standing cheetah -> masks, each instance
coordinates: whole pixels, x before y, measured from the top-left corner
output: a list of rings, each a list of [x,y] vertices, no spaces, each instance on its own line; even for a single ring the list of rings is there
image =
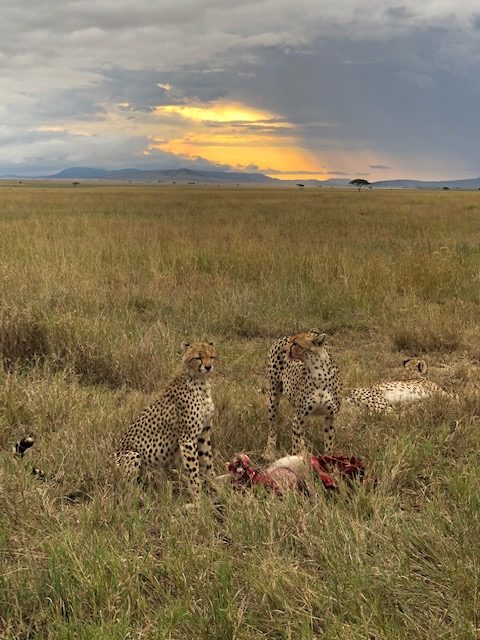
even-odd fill
[[[339,387],[339,372],[324,344],[327,335],[314,328],[310,331],[280,338],[272,346],[269,353],[268,368],[269,422],[269,431],[266,449],[264,455],[268,459],[275,457],[276,439],[276,420],[280,398],[282,394],[290,401],[295,410],[292,432],[292,454],[302,454],[305,448],[304,435],[304,419],[312,415],[323,415],[325,419],[324,436],[324,448],[326,453],[332,452],[334,436],[334,420],[340,406]]]
[[[391,412],[394,405],[408,403],[436,395],[450,396],[434,382],[425,379],[427,366],[424,360],[412,359],[407,359],[403,361],[404,369],[404,379],[396,381],[382,383],[368,387],[362,387],[351,390],[344,400],[358,408],[363,408],[370,412]]]
[[[143,411],[125,433],[116,452],[116,463],[132,477],[140,477],[146,472],[160,468],[171,468],[179,452],[187,478],[189,491],[194,500],[198,499],[201,489],[199,473],[200,468],[209,478],[213,475],[210,433],[214,409],[211,393],[210,378],[213,372],[217,353],[213,343],[183,343],[183,369],[168,385],[159,399]]]

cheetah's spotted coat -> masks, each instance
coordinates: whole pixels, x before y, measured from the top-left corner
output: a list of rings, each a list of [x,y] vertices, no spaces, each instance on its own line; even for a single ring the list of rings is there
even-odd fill
[[[377,384],[370,387],[363,387],[352,389],[344,399],[355,407],[365,409],[370,412],[390,412],[394,405],[405,404],[436,395],[450,396],[433,381],[426,380],[427,365],[424,360],[412,359],[407,359],[403,362],[405,369],[404,375],[405,379]]]
[[[116,452],[116,463],[131,477],[139,477],[158,468],[170,469],[173,465],[179,452],[187,478],[189,490],[195,500],[201,493],[200,470],[209,478],[213,473],[210,434],[214,408],[211,392],[210,378],[213,371],[217,353],[212,343],[183,344],[183,370],[168,385],[159,399],[154,403],[145,409],[125,433]]]
[[[265,457],[271,459],[275,457],[276,441],[276,420],[280,398],[282,394],[290,401],[295,410],[292,432],[292,454],[302,454],[305,450],[304,431],[304,423],[306,418],[313,415],[321,415],[325,417],[324,438],[324,448],[326,453],[332,452],[334,436],[334,420],[340,406],[339,387],[339,371],[324,344],[326,335],[315,329],[310,331],[280,338],[271,347],[268,361],[269,431]]]

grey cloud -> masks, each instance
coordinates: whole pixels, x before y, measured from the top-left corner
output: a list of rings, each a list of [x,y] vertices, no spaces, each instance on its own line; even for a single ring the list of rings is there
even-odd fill
[[[386,10],[386,15],[397,20],[404,20],[412,18],[415,16],[415,13],[403,5],[394,6],[390,7]]]
[[[379,170],[387,170],[391,169],[391,167],[386,165],[378,164],[371,164],[370,163],[369,168]]]
[[[133,166],[137,168],[156,168],[160,169],[185,167],[189,168],[229,170],[230,165],[211,162],[201,156],[187,158],[150,147],[152,142],[149,138],[112,135],[92,136],[73,134],[67,131],[19,131],[14,129],[7,131],[3,129],[0,133],[0,174],[19,173],[26,175],[38,175],[42,173],[54,172],[64,167],[84,165],[86,161],[95,166],[111,168],[121,168],[127,166]],[[146,146],[150,148],[148,155],[144,153]]]
[[[429,75],[408,70],[404,70],[397,72],[396,77],[407,81],[415,84],[420,87],[429,88],[434,85],[434,81],[433,77]]]
[[[293,7],[290,0],[231,0],[227,3],[216,0],[184,0],[181,4],[172,0],[162,0],[156,3],[146,0],[105,0],[101,2],[76,2],[60,3],[49,0],[37,2],[33,12],[29,0],[18,1],[2,10],[3,29],[1,50],[11,56],[32,55],[47,62],[60,61],[68,50],[72,53],[68,63],[74,68],[93,67],[100,62],[107,65],[113,60],[125,67],[143,68],[150,67],[165,68],[188,64],[193,60],[208,60],[233,48],[240,49],[262,47],[303,48],[317,37],[333,35],[359,39],[388,39],[394,34],[434,25],[462,25],[478,12],[472,2],[419,5],[415,0],[380,8],[367,0],[348,0],[340,4],[330,0],[319,4],[317,0],[299,0]]]
[[[381,61],[369,60],[354,60],[346,59],[341,61],[343,64],[356,65],[364,65],[377,64]]]
[[[225,91],[222,87],[222,77],[213,82],[208,79],[202,83],[197,72],[174,73],[158,72],[150,69],[139,71],[115,68],[107,70],[102,74],[96,73],[96,82],[83,87],[62,89],[56,88],[41,93],[27,108],[32,120],[39,118],[46,122],[67,118],[87,120],[101,119],[106,112],[109,105],[128,103],[123,109],[147,113],[162,105],[182,105],[193,99],[202,102],[208,102],[224,97]],[[172,88],[168,91],[159,84],[170,84]]]

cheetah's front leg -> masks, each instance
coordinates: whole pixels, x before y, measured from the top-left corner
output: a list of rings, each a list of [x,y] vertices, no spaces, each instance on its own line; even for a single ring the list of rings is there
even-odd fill
[[[203,430],[197,440],[198,446],[198,456],[200,469],[206,477],[207,483],[214,477],[212,460],[211,441],[211,426],[207,425]]]
[[[295,413],[293,420],[292,429],[292,455],[301,455],[307,452],[306,451],[304,436],[304,426],[305,416],[301,414]]]
[[[334,416],[325,416],[324,437],[324,454],[331,454],[333,449],[335,429],[334,428]]]
[[[273,460],[276,458],[277,436],[277,428],[276,424],[279,404],[280,400],[280,392],[271,384],[269,391],[268,409],[269,417],[269,427],[267,441],[263,456],[265,460]]]
[[[199,464],[197,447],[197,443],[189,439],[187,440],[179,440],[179,447],[183,465],[187,478],[188,488],[193,500],[197,502],[200,496],[201,488],[199,476]]]

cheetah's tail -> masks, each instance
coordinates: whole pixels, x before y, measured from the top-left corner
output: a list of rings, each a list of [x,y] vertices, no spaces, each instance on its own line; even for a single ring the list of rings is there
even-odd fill
[[[34,445],[35,441],[32,436],[27,436],[22,438],[14,445],[13,450],[15,456],[22,458],[24,457],[26,451]],[[40,469],[32,466],[31,471],[32,475],[41,480],[46,480],[46,476],[44,472]]]

